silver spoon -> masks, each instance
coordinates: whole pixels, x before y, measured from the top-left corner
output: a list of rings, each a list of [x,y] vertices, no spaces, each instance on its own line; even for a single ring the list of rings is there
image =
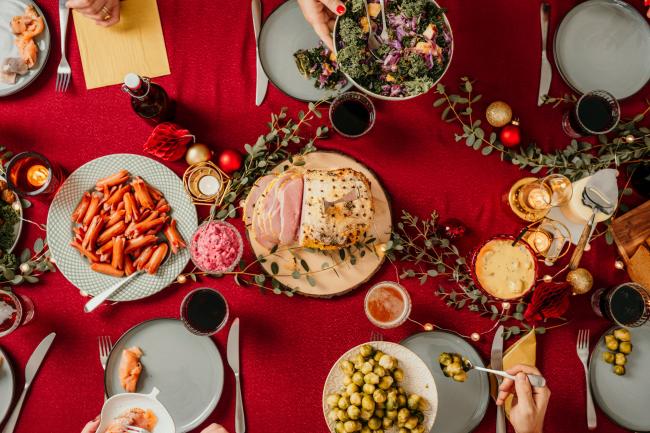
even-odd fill
[[[478,366],[474,366],[468,359],[464,359],[463,361],[465,369],[468,370],[475,369],[473,370],[481,371],[511,379],[512,380],[516,380],[516,377],[504,371],[491,369],[486,368]],[[527,377],[530,383],[533,387],[546,387],[546,382],[544,377],[540,375],[530,374],[526,374]]]
[[[385,8],[385,0],[380,0],[381,11],[382,17],[382,31],[379,37],[384,44],[388,39],[388,34],[386,21]]]
[[[595,221],[598,211],[609,215],[614,206],[604,194],[598,189],[589,185],[585,187],[582,196],[582,200],[584,205],[592,209],[591,217],[588,223],[584,228],[580,238],[569,263],[569,269],[572,270],[578,268],[580,262],[586,246],[592,235],[595,227]]]

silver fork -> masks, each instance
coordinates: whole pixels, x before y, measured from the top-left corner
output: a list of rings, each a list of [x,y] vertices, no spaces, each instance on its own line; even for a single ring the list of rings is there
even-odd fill
[[[375,331],[372,331],[371,334],[371,341],[384,341],[384,337],[383,334],[380,333]]]
[[[59,0],[59,14],[60,22],[61,44],[61,48],[62,58],[57,70],[57,75],[55,89],[58,92],[66,92],[69,86],[71,78],[71,68],[66,57],[66,37],[68,21],[70,11],[65,5],[65,0]]]
[[[364,0],[366,15],[368,23],[368,48],[370,52],[375,58],[379,60],[383,60],[374,51],[381,47],[382,43],[377,36],[373,30],[372,25],[372,21],[369,13],[369,9],[367,0]]]
[[[139,427],[128,425],[130,426],[126,426],[126,432],[131,433],[150,433],[150,431]]]
[[[585,371],[586,385],[587,411],[587,424],[589,430],[594,430],[597,425],[597,420],[592,397],[590,383],[588,366],[589,350],[589,338],[590,334],[589,330],[581,330],[578,332],[577,345],[577,354],[583,365]]]
[[[100,362],[104,371],[106,370],[107,361],[113,346],[112,342],[110,337],[106,336],[99,336],[99,354]],[[104,395],[105,401],[108,397],[105,393]]]

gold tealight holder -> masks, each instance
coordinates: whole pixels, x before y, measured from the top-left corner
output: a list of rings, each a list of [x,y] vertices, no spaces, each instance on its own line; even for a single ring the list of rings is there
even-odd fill
[[[536,177],[526,177],[517,181],[510,189],[508,196],[508,202],[512,211],[519,217],[525,221],[534,222],[541,220],[547,215],[550,210],[550,208],[533,211],[525,208],[521,205],[521,199],[522,189],[527,185],[538,180]]]
[[[570,238],[570,233],[567,227],[563,224],[557,221],[545,218],[541,222],[531,224],[527,227],[523,238],[531,247],[536,254],[543,259],[548,266],[552,266],[556,261],[568,253],[571,245]]]
[[[211,161],[197,163],[190,166],[185,172],[183,176],[183,182],[186,191],[191,198],[193,203],[197,205],[221,205],[225,195],[229,189],[231,182],[230,177]]]

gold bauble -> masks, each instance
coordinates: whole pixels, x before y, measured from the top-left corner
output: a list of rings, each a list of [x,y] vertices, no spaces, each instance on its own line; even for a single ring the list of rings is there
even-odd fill
[[[486,110],[486,118],[489,124],[495,127],[502,127],[508,124],[512,119],[512,110],[510,106],[506,103],[502,101],[495,101],[488,106]]]
[[[199,163],[209,161],[212,157],[213,153],[207,145],[198,143],[190,146],[187,151],[185,157],[187,164],[191,165]]]
[[[569,272],[566,277],[566,281],[571,285],[573,293],[577,295],[586,293],[590,291],[593,286],[593,282],[594,282],[592,274],[587,270],[583,268],[578,268]]]

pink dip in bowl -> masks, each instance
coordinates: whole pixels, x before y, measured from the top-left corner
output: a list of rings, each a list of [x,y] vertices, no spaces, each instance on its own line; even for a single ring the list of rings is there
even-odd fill
[[[191,257],[195,265],[204,272],[211,272],[216,273],[232,271],[241,258],[243,253],[243,241],[241,235],[233,225],[224,221],[209,221],[199,226],[199,227],[192,237],[190,248]]]

